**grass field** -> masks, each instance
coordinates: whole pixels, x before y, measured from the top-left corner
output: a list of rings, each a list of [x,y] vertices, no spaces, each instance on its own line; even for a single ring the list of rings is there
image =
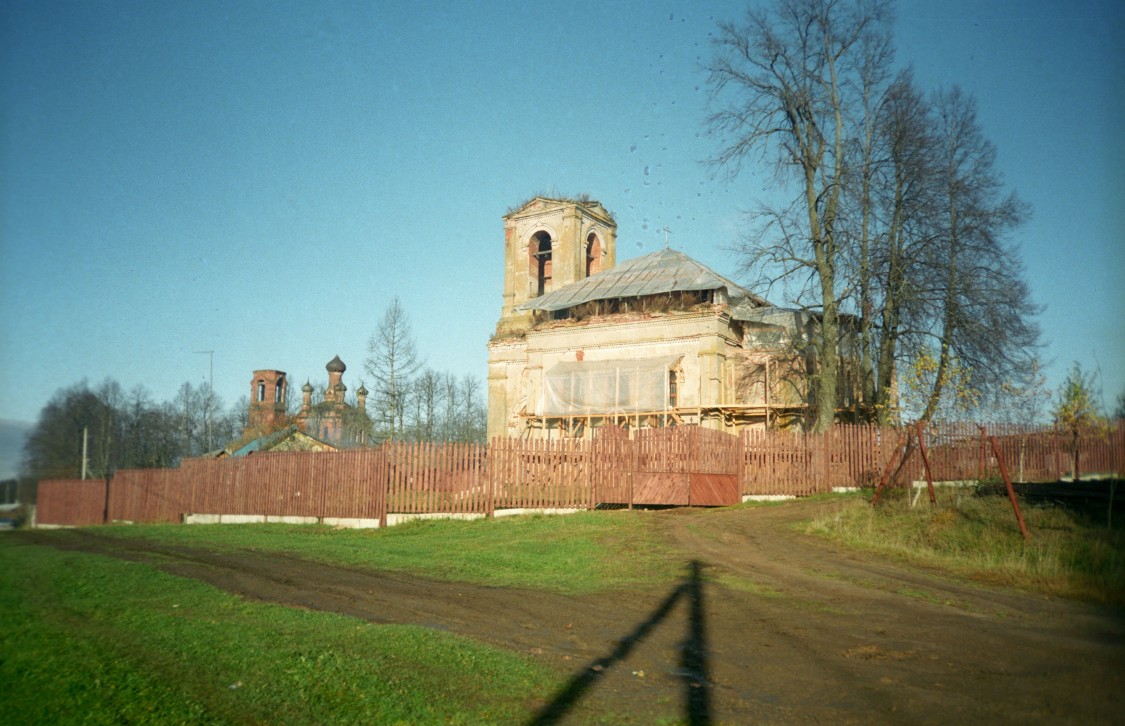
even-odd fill
[[[1031,536],[1026,542],[1022,537],[1011,504],[1005,496],[975,496],[972,489],[939,489],[937,505],[932,507],[924,495],[914,507],[903,492],[896,492],[873,509],[863,497],[841,498],[839,509],[808,524],[807,531],[864,551],[873,552],[986,583],[1014,586],[1051,596],[1059,595],[1125,605],[1125,531],[1108,529],[1103,521],[1093,521],[1062,508],[1022,505],[1021,509]]]
[[[517,723],[560,687],[565,676],[523,656],[444,632],[418,627],[374,624],[344,616],[245,601],[195,581],[167,575],[147,565],[39,546],[0,536],[0,678],[5,685],[3,721],[14,723]],[[307,559],[365,569],[398,570],[436,578],[570,594],[650,590],[677,581],[683,558],[663,545],[656,513],[636,512],[586,512],[566,517],[537,516],[473,521],[421,521],[384,530],[362,531],[286,525],[142,526],[98,527],[98,535],[148,539],[217,551],[283,552]],[[1033,539],[1023,542],[1007,499],[944,491],[936,509],[892,497],[875,510],[860,496],[840,497],[829,504],[830,513],[802,526],[805,530],[855,547],[987,582],[1018,585],[1039,592],[1125,603],[1125,537],[1056,509],[1025,509]]]
[[[521,656],[446,633],[412,626],[374,625],[348,617],[248,602],[198,582],[167,575],[146,565],[0,540],[0,678],[5,684],[5,721],[13,723],[510,723],[525,719],[532,703],[559,688],[562,676]],[[525,517],[488,521],[423,521],[379,531],[338,530],[312,526],[262,525],[98,527],[98,534],[201,546],[217,551],[281,551],[309,559],[366,568],[409,571],[438,578],[573,593],[629,588],[670,581],[679,573],[674,562],[662,555],[648,517],[590,513],[566,517]]]
[[[4,721],[8,723],[292,723],[504,723],[525,717],[528,702],[556,688],[559,676],[519,655],[442,632],[410,626],[374,625],[348,617],[244,601],[197,582],[166,575],[144,565],[39,547],[0,544],[0,678],[5,683]]]
[[[582,512],[564,517],[540,515],[473,520],[420,520],[385,529],[349,530],[318,526],[269,524],[192,526],[170,525],[121,526],[98,528],[99,534],[156,539],[168,543],[197,544],[204,542],[214,550],[282,551],[308,559],[381,570],[404,571],[429,577],[503,587],[518,587],[570,594],[590,593],[613,588],[625,589],[666,582],[678,577],[680,564],[668,557],[654,530],[651,512]]]

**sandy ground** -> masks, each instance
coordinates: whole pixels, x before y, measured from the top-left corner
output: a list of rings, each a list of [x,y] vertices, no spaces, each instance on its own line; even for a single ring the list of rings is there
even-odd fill
[[[684,577],[674,586],[658,591],[626,591],[579,597],[433,581],[409,575],[330,566],[281,555],[250,553],[230,554],[99,536],[92,530],[12,533],[29,541],[145,562],[173,574],[194,578],[247,598],[345,614],[380,623],[408,623],[447,630],[527,654],[563,672],[569,680],[559,693],[546,693],[529,707],[528,723],[589,723],[613,712],[612,722],[759,723],[1125,723],[1125,611],[964,583],[853,552],[795,532],[790,525],[833,503],[800,502],[761,509],[677,510],[649,514],[684,562]]]

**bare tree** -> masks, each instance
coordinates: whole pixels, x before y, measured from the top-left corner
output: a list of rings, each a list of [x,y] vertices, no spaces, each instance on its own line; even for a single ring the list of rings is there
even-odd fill
[[[437,441],[439,425],[439,414],[442,398],[441,374],[427,367],[417,377],[414,387],[413,403],[414,408],[412,427],[414,439],[422,441]]]
[[[880,108],[878,135],[883,165],[874,198],[880,224],[880,241],[869,267],[872,272],[871,299],[879,299],[875,402],[878,420],[885,425],[896,420],[898,405],[895,393],[898,359],[903,353],[899,343],[906,340],[908,349],[913,349],[919,331],[928,327],[927,291],[933,271],[924,263],[932,256],[926,251],[934,243],[938,192],[935,137],[932,132],[933,119],[923,94],[915,88],[911,72],[903,71],[892,83]]]
[[[876,380],[874,376],[876,303],[878,270],[876,265],[880,220],[877,204],[878,190],[885,182],[889,161],[886,144],[882,143],[885,129],[882,118],[886,111],[888,98],[896,84],[888,85],[894,52],[891,36],[886,32],[863,34],[860,40],[861,63],[858,70],[862,114],[858,133],[853,141],[845,191],[854,203],[855,210],[852,225],[858,228],[855,242],[849,246],[856,256],[851,265],[859,324],[858,332],[860,353],[859,370],[861,378],[858,397],[867,415],[876,400]]]
[[[483,442],[485,437],[485,421],[486,411],[481,393],[482,385],[479,379],[468,374],[460,378],[449,372],[440,373],[426,367],[415,378],[412,384],[409,405],[411,415],[409,428],[403,430],[410,438],[421,441],[462,442]]]
[[[393,441],[403,433],[406,404],[411,382],[421,365],[408,317],[399,300],[397,295],[385,312],[382,321],[368,343],[368,356],[365,362],[366,372],[373,378],[374,398],[379,409],[374,419],[384,427],[386,438]]]
[[[1022,374],[992,390],[985,399],[978,416],[981,420],[1027,424],[1043,422],[1047,417],[1047,407],[1052,397],[1046,378],[1042,373],[1040,361],[1036,357]]]
[[[800,287],[799,301],[809,294],[820,321],[814,345],[817,361],[812,383],[816,405],[814,427],[821,431],[834,423],[837,395],[840,282],[837,278],[843,240],[838,232],[849,142],[856,135],[854,116],[863,103],[860,77],[871,54],[863,52],[869,38],[888,34],[890,18],[889,4],[880,0],[781,0],[773,11],[752,10],[744,24],[722,23],[716,41],[717,53],[709,68],[709,80],[718,108],[707,120],[712,133],[722,138],[723,148],[713,161],[736,174],[749,158],[773,159],[780,178],[795,178],[799,192],[787,207],[761,209],[758,230],[741,246],[745,269],[756,271],[771,283],[782,280],[795,281]]]
[[[460,387],[460,422],[458,440],[465,442],[484,443],[486,439],[486,409],[481,394],[481,383],[479,379],[467,374],[461,378]]]
[[[125,404],[124,393],[118,381],[107,377],[94,392],[101,404],[98,408],[97,426],[99,442],[97,459],[90,463],[104,476],[111,475],[121,461],[125,442],[124,437],[122,412]]]
[[[1023,222],[1029,211],[1014,193],[1005,194],[1001,176],[996,167],[996,150],[979,129],[974,100],[955,87],[936,95],[937,130],[941,156],[942,210],[945,220],[940,245],[935,246],[934,266],[943,270],[939,283],[940,325],[936,328],[937,369],[932,389],[921,418],[929,421],[938,406],[954,365],[969,372],[972,387],[978,391],[989,391],[1025,373],[1032,364],[1040,333],[1034,319],[1039,310],[1032,301],[1019,254],[1004,238]]]
[[[444,441],[456,441],[458,437],[459,409],[460,390],[456,376],[451,373],[447,372],[441,378],[442,411],[441,438]]]

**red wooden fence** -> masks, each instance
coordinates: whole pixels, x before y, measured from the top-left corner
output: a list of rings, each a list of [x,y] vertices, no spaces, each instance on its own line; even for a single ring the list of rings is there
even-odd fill
[[[39,523],[81,526],[104,523],[106,504],[106,482],[102,480],[48,480],[39,482],[36,505],[36,518]]]
[[[460,513],[486,515],[508,508],[592,508],[602,504],[665,504],[720,505],[736,503],[745,495],[808,495],[841,487],[873,486],[904,437],[904,430],[861,425],[836,427],[822,434],[748,431],[737,437],[693,426],[627,432],[608,428],[593,440],[524,441],[500,439],[488,446],[464,444],[391,444],[378,448],[325,452],[259,453],[243,458],[185,460],[178,469],[121,470],[108,483],[58,480],[40,482],[37,518],[40,523],[86,525],[106,521],[178,522],[187,514],[375,520],[385,525],[388,513],[411,515]],[[1043,427],[955,425],[931,425],[924,431],[930,462],[936,480],[970,480],[994,477],[998,464],[983,435],[995,436],[1009,471],[1017,481],[1054,481],[1072,474],[1074,441],[1068,435]],[[1120,472],[1125,461],[1125,423],[1083,436],[1078,443],[1080,472]],[[901,486],[924,478],[920,457],[915,452],[900,469],[896,482]]]

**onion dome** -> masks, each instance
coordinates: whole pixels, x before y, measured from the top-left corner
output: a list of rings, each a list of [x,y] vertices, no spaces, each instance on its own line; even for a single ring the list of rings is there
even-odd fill
[[[365,386],[361,383],[359,388],[357,389],[356,394],[359,396],[368,396],[368,391]]]
[[[346,369],[346,366],[337,354],[326,366],[326,370],[331,373],[344,373]]]

